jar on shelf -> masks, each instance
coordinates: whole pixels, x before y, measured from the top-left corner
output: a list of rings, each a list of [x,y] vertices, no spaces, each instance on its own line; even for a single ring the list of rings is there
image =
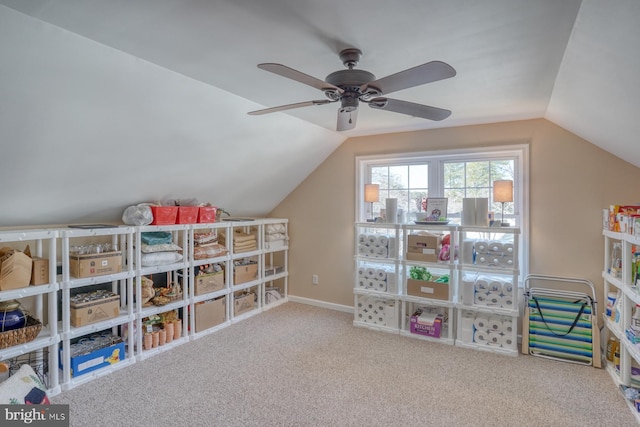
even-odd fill
[[[621,243],[614,243],[612,247],[610,265],[610,273],[613,277],[620,278],[622,274],[622,247]]]
[[[20,302],[16,300],[7,300],[9,301],[0,302],[0,332],[23,328],[26,324],[27,316],[23,310],[21,309]]]
[[[607,341],[606,355],[606,359],[609,361],[613,362],[614,358],[616,352],[620,352],[619,351],[620,344],[616,337],[612,334],[609,338],[608,343]]]

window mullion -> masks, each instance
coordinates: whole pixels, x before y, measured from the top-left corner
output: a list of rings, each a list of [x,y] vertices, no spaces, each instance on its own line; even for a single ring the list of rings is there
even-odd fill
[[[442,161],[436,161],[430,162],[429,171],[429,197],[444,197],[444,169]]]

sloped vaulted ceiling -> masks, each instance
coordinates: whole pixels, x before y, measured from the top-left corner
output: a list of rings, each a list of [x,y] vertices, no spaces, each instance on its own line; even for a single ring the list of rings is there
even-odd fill
[[[11,184],[0,187],[3,204],[0,225],[114,219],[128,203],[171,198],[194,197],[226,207],[243,216],[267,213],[348,137],[353,136],[544,117],[640,167],[640,152],[634,145],[640,130],[638,115],[640,60],[639,2],[635,0],[598,1],[586,0],[395,1],[229,0],[116,0],[107,2],[71,0],[0,0],[0,136],[2,147],[0,179]],[[319,78],[343,68],[337,54],[344,47],[356,47],[365,52],[359,66],[380,77],[436,59],[450,63],[457,71],[457,77],[395,93],[395,98],[451,109],[453,116],[440,123],[362,107],[355,130],[336,133],[336,104],[253,117],[245,112],[264,107],[323,98],[317,90],[258,69],[260,62],[279,62]],[[47,219],[33,209],[36,205],[47,206]]]
[[[591,0],[583,2],[564,56],[545,117],[630,163],[640,167],[640,70],[640,2],[635,0],[621,0],[609,2]]]

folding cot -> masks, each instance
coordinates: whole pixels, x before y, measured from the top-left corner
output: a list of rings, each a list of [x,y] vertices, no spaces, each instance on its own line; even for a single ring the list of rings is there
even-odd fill
[[[532,274],[527,276],[525,280],[522,344],[522,353],[568,362],[589,365],[600,368],[601,364],[600,338],[597,317],[597,306],[595,290],[592,282],[583,279]],[[555,287],[581,288],[588,289],[590,293],[571,290],[563,290],[546,287],[532,286],[533,285],[553,284],[560,285]]]

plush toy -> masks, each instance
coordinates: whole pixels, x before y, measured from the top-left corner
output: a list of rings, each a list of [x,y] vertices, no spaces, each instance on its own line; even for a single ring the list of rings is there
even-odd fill
[[[438,257],[440,261],[448,261],[450,258],[450,245],[448,244],[443,244]]]
[[[441,249],[438,255],[438,259],[441,261],[449,261],[450,257],[450,238],[451,238],[450,234],[446,234],[442,239],[441,244]]]
[[[155,291],[153,287],[153,281],[143,276],[141,279],[141,302],[142,306],[152,305],[148,303],[155,295]]]

